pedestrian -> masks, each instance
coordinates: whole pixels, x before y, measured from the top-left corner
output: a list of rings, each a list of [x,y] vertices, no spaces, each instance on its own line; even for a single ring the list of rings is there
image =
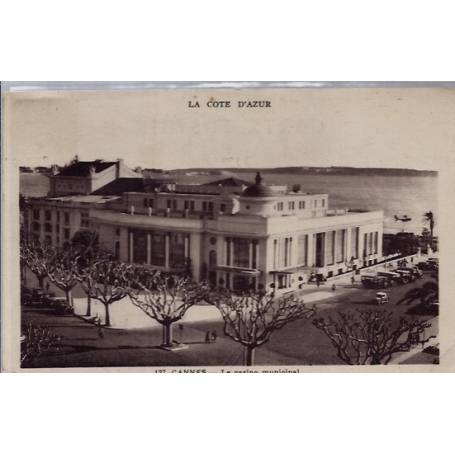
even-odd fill
[[[354,288],[355,281],[355,278],[353,274],[351,277],[351,284]]]
[[[104,329],[101,323],[101,320],[99,316],[96,316],[96,321],[98,336],[100,339],[104,339]]]
[[[331,288],[334,293],[336,290],[336,285],[337,284],[333,283]]]
[[[216,342],[218,336],[216,331],[214,331],[216,330],[212,331],[211,338],[213,342],[213,343],[217,343]]]
[[[206,334],[205,339],[205,343],[208,344],[211,342],[211,335],[210,331],[207,331]]]

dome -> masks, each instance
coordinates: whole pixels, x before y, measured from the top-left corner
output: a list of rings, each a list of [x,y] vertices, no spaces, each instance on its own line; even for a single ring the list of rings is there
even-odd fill
[[[262,182],[262,178],[259,172],[257,172],[255,180],[255,184],[249,186],[243,191],[242,196],[247,197],[266,197],[275,196],[276,192],[272,188],[265,185],[260,182]]]

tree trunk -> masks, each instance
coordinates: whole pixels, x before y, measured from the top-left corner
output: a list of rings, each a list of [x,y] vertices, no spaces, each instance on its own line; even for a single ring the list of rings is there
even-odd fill
[[[170,323],[163,325],[163,345],[166,346],[172,346],[173,342],[172,337],[172,324]]]
[[[107,304],[105,304],[105,326],[110,327],[110,320],[109,305]]]
[[[254,351],[255,347],[251,346],[245,346],[245,365],[248,366],[252,366],[254,362]]]
[[[89,296],[87,296],[87,305],[86,316],[91,316],[91,297]]]
[[[70,308],[73,308],[72,301],[72,295],[71,290],[65,290],[65,294],[67,303]]]

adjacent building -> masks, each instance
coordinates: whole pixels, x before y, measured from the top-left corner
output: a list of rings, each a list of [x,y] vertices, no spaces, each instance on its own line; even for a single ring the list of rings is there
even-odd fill
[[[382,261],[383,211],[357,211],[345,209],[329,209],[329,194],[314,194],[288,190],[287,186],[266,185],[258,172],[254,183],[234,178],[225,178],[198,185],[179,184],[170,178],[152,179],[139,177],[120,162],[94,161],[74,164],[53,177],[49,197],[30,199],[25,223],[28,233],[38,239],[60,245],[69,240],[80,229],[98,230],[100,242],[120,260],[148,265],[152,268],[165,271],[190,270],[196,280],[206,279],[213,283],[236,289],[254,288],[273,289],[282,292],[289,292],[297,289],[310,280],[328,278]]]

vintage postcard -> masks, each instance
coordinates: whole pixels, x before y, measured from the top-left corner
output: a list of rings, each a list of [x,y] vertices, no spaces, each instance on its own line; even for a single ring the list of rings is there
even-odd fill
[[[455,253],[452,232],[455,165],[455,84],[237,84],[222,83],[142,84],[50,83],[33,87],[11,83],[2,85],[2,370],[6,371],[299,372],[325,371],[442,372],[455,370],[455,317],[450,259]]]

